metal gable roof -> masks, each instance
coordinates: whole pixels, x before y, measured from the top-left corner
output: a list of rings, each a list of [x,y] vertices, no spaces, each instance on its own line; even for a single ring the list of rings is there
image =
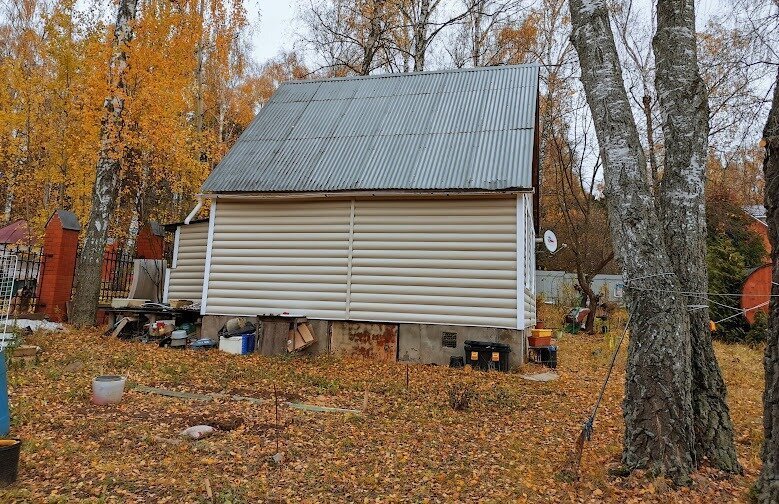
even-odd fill
[[[202,192],[315,192],[375,190],[483,190],[528,189],[532,187],[534,142],[536,124],[539,68],[535,64],[467,69],[290,82],[282,84],[204,183]]]

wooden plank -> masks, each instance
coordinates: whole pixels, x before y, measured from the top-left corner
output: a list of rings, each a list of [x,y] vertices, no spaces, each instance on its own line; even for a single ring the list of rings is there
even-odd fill
[[[315,412],[345,413],[360,414],[361,412],[360,410],[348,409],[332,407],[328,407],[306,404],[300,403],[296,403],[288,402],[287,405],[292,408],[306,411]]]

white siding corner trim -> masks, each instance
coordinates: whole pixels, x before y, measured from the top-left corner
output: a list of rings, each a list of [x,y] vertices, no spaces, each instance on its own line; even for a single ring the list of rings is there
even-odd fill
[[[207,312],[209,281],[212,265],[213,241],[217,209],[217,203],[216,199],[212,199],[209,215],[208,229],[205,262],[205,268],[203,278],[201,305],[201,315],[205,315]]]

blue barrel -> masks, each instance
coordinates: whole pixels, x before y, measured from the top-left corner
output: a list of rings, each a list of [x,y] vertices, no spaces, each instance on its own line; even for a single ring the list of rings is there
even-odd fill
[[[10,419],[8,399],[7,370],[6,366],[5,353],[0,351],[0,436],[8,436],[10,429]]]

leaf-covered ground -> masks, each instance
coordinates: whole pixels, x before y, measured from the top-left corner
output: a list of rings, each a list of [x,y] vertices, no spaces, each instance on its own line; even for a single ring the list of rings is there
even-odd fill
[[[491,501],[548,502],[744,502],[760,467],[762,366],[760,350],[737,345],[717,345],[717,353],[726,376],[744,476],[728,477],[710,469],[699,472],[691,488],[673,489],[639,475],[621,479],[609,471],[618,467],[621,442],[621,402],[624,371],[624,350],[619,359],[596,423],[593,441],[585,446],[580,480],[572,478],[570,460],[581,425],[589,413],[609,363],[611,336],[565,336],[560,343],[560,380],[548,383],[527,382],[517,374],[486,373],[418,365],[410,366],[410,385],[405,389],[406,365],[322,357],[310,358],[274,358],[164,349],[155,346],[102,338],[95,332],[73,332],[33,336],[26,341],[44,349],[40,363],[9,370],[14,434],[24,439],[18,483],[0,491],[0,502],[207,502],[206,479],[216,502],[292,501],[297,502]],[[118,405],[101,407],[90,404],[91,379],[98,374],[124,374],[132,383],[198,393],[222,392],[265,399],[266,403],[226,400],[198,402],[128,391]],[[369,404],[363,415],[298,411],[282,404],[287,400],[362,410],[366,390]],[[467,411],[455,411],[449,407],[449,386],[465,383],[476,392]],[[203,423],[222,427],[213,437],[185,442],[176,434],[186,427]],[[274,383],[280,396],[280,444],[286,458],[280,467],[270,461],[277,448],[272,396]]]

